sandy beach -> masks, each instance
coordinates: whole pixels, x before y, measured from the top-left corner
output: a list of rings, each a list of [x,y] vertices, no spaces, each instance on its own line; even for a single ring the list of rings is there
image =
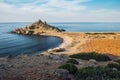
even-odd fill
[[[15,57],[14,56],[2,57],[0,59],[0,79],[11,80],[32,80],[67,80],[62,78],[61,78],[54,73],[58,68],[60,65],[66,64],[66,60],[67,62],[70,58],[69,55],[78,53],[83,52],[92,52],[94,51],[99,52],[103,54],[110,54],[115,55],[115,56],[111,56],[109,57],[113,60],[112,61],[100,62],[96,62],[88,60],[76,59],[79,63],[80,64],[76,65],[78,68],[78,69],[90,66],[95,66],[93,67],[100,66],[105,66],[110,63],[116,63],[113,61],[120,58],[116,56],[120,56],[119,51],[120,50],[119,43],[118,43],[120,40],[120,33],[81,33],[75,32],[77,33],[69,32],[63,32],[61,33],[45,33],[40,35],[50,36],[54,36],[59,37],[63,39],[63,43],[57,47],[53,49],[49,49],[48,51],[43,52],[43,54],[38,54],[30,56],[28,55],[19,55]],[[75,80],[75,78],[74,76],[69,74],[69,77],[72,79],[70,80]],[[63,50],[61,51],[61,49],[65,49]],[[60,51],[58,51],[59,49]]]
[[[120,56],[120,47],[118,42],[120,41],[120,33],[118,32],[65,32],[65,30],[64,29],[60,29],[56,27],[52,26],[48,24],[46,23],[48,22],[44,22],[41,20],[39,20],[30,25],[24,28],[20,29],[19,28],[14,30],[15,33],[19,34],[32,35],[36,35],[41,36],[39,35],[50,36],[54,36],[59,37],[63,39],[63,43],[57,47],[53,49],[49,49],[48,51],[44,52],[45,54],[48,53],[48,54],[52,52],[58,54],[65,54],[69,55],[78,53],[83,52],[98,52],[104,54],[110,54],[118,56]],[[62,49],[62,51],[61,51],[58,49]],[[59,51],[55,51],[57,50],[59,50]]]
[[[0,80],[120,80],[120,0],[0,0]]]
[[[54,50],[56,49],[63,48],[66,50],[63,52],[58,52],[57,54],[61,53],[70,55],[73,54],[79,53],[82,52],[98,52],[104,54],[110,54],[118,56],[120,56],[120,44],[118,43],[120,40],[120,33],[99,33],[99,31],[96,35],[96,33],[91,33],[75,32],[62,32],[64,33],[59,33],[55,34],[57,33],[41,34],[44,35],[55,36],[59,37],[63,39],[63,43],[56,48],[53,49],[53,52],[55,53]],[[52,49],[51,49],[47,51],[49,52],[47,53],[52,52]]]
[[[48,25],[46,22],[41,22],[43,21],[39,20],[38,21],[29,26],[24,28],[16,29],[13,31],[19,35],[29,35],[38,36],[38,37],[42,35],[47,36],[52,36],[61,38],[64,41],[57,47],[52,49],[48,49],[47,51],[33,55],[29,55],[23,54],[16,56],[11,56],[11,55],[4,57],[0,57],[0,80],[72,80],[76,80],[75,75],[70,74],[68,70],[64,69],[59,69],[59,66],[66,64],[68,64],[67,61],[69,61],[71,59],[75,59],[78,63],[79,64],[75,64],[76,68],[81,69],[87,67],[95,67],[99,66],[102,67],[106,67],[109,63],[113,63],[117,64],[119,63],[115,60],[120,61],[120,42],[119,44],[120,38],[120,33],[118,32],[105,32],[107,33],[101,32],[89,32],[91,33],[85,32],[65,32],[65,30],[64,29],[60,29],[56,27]],[[101,58],[100,56],[92,58],[89,56],[90,59],[86,60],[79,58],[73,58],[69,56],[73,54],[81,53],[82,52],[89,52],[87,53],[93,52],[102,53],[98,55],[104,54],[108,54],[103,56],[102,57],[103,58],[105,56],[109,57],[109,61],[98,61],[95,59],[93,58],[97,58],[101,59]],[[65,76],[66,72],[68,76]],[[117,70],[116,67],[115,70]],[[69,63],[72,64],[74,63]],[[62,78],[61,76],[62,74]]]

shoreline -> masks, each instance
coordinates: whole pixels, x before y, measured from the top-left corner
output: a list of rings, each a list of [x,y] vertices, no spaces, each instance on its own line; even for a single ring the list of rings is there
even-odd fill
[[[79,53],[84,52],[96,52],[104,54],[112,55],[116,56],[120,56],[120,49],[119,52],[117,48],[120,46],[118,44],[114,44],[116,39],[119,40],[120,40],[120,32],[52,32],[50,33],[46,33],[36,34],[32,34],[30,35],[37,36],[50,36],[57,37],[62,39],[62,43],[58,45],[56,46],[58,47],[53,48],[49,48],[49,49],[42,52],[38,52],[38,53],[34,55],[44,54],[48,54],[52,53],[57,54],[65,54],[70,55]],[[109,46],[103,48],[106,48],[106,50],[103,49],[101,45],[100,47],[98,43],[95,42],[98,40],[101,42],[103,40],[105,39],[106,40],[103,45],[104,46],[105,46],[107,42],[109,45]],[[118,46],[112,48],[116,50],[113,51],[111,51],[108,49],[110,48],[108,47],[113,45],[117,45]],[[109,43],[108,42],[110,39],[112,44]],[[95,46],[99,47],[97,50]],[[58,52],[59,51],[56,50],[63,50]],[[26,35],[25,33],[24,35]],[[94,43],[94,47],[93,45]]]
[[[120,56],[120,46],[119,46],[120,44],[116,44],[119,42],[120,42],[120,32],[65,32],[65,30],[64,29],[60,29],[56,27],[52,26],[48,24],[47,23],[46,21],[44,22],[40,20],[37,21],[30,25],[25,27],[26,28],[18,28],[13,31],[18,34],[33,35],[39,35],[50,36],[54,36],[59,37],[63,39],[63,43],[57,47],[53,49],[49,49],[48,51],[42,53],[48,54],[50,53],[61,54],[65,54],[69,55],[78,53],[83,52],[97,52],[105,54],[108,53],[106,54],[111,54],[115,55]],[[112,51],[111,49],[112,47]]]
[[[99,50],[97,50],[90,48],[91,47],[90,45],[88,46],[90,47],[86,46],[87,45],[90,44],[88,43],[95,44],[94,41],[98,39],[102,39],[99,41],[102,41],[104,39],[109,41],[110,40],[112,40],[113,44],[110,44],[110,46],[115,45],[117,45],[118,48],[120,46],[116,44],[114,44],[114,39],[115,41],[116,39],[119,40],[120,38],[120,32],[58,32],[54,33],[56,32],[52,32],[50,33],[35,34],[31,34],[31,35],[36,36],[48,36],[57,37],[62,39],[62,43],[58,45],[56,46],[58,47],[53,48],[49,48],[49,49],[39,53],[39,52],[36,54],[47,54],[51,53],[58,54],[66,54],[68,55],[75,54],[83,52],[96,52],[106,54],[111,54],[116,56],[120,56],[120,51],[117,52],[119,53],[116,53],[117,51],[114,53],[115,52],[111,52],[104,50],[100,50],[100,47],[102,48],[102,46],[101,46],[97,49]],[[58,52],[55,50],[60,50],[58,49],[63,49],[66,51],[62,51]],[[82,48],[87,48],[91,49],[92,50],[84,49]],[[96,45],[97,45],[98,48],[99,44],[98,45],[96,44],[94,47],[92,46],[94,49]],[[113,48],[116,50],[116,49],[114,46]],[[26,35],[25,33],[24,35]]]
[[[68,59],[69,60],[74,58],[69,57],[69,55],[78,53],[84,51],[83,47],[84,48],[89,48],[89,46],[85,46],[87,42],[87,44],[92,41],[99,39],[101,40],[102,39],[109,40],[113,39],[112,41],[114,42],[115,38],[116,39],[120,40],[120,33],[112,34],[106,33],[108,34],[98,34],[100,33],[94,34],[89,34],[77,32],[76,33],[72,32],[64,32],[60,33],[45,33],[40,35],[47,36],[51,36],[58,37],[62,39],[63,39],[63,43],[59,45],[59,46],[55,48],[50,51],[46,51],[41,54],[42,53],[38,54],[40,53],[31,56],[26,54],[20,55],[14,57],[12,56],[4,57],[0,57],[0,74],[2,74],[0,77],[0,79],[11,80],[18,80],[16,79],[24,80],[26,79],[33,80],[37,79],[42,80],[49,80],[47,79],[56,80],[67,80],[65,79],[60,79],[60,77],[55,75],[56,70],[59,70],[59,66],[66,64],[67,64]],[[75,58],[79,63],[76,65],[75,66],[79,69],[81,69],[87,67],[98,67],[96,66],[104,67],[108,65],[110,63],[114,63],[116,64],[115,60],[119,60],[120,58],[119,56],[107,55],[109,56],[111,60],[109,61],[97,61],[94,59],[85,60],[81,59],[77,59]],[[70,76],[71,80],[75,80],[75,76],[68,74]],[[65,51],[59,51],[62,47],[63,49],[64,47]],[[56,50],[58,50],[58,51],[57,53]],[[114,45],[113,43],[112,46]],[[33,35],[35,35],[34,33]],[[115,45],[117,45],[116,43]],[[93,48],[95,48],[94,46]],[[114,48],[116,48],[115,46]],[[100,46],[101,48],[101,45]]]
[[[57,37],[62,39],[62,43],[56,47],[55,48],[51,48],[46,51],[45,51],[42,53],[39,54],[48,54],[52,52],[57,49],[64,48],[66,48],[69,44],[70,46],[71,41],[72,42],[70,37],[65,35],[63,36],[62,37],[62,33],[57,33],[59,34],[42,34],[40,35],[46,36],[50,36]],[[57,54],[58,54],[58,53],[57,52]]]
[[[107,49],[108,48],[109,49],[109,45],[108,47],[106,47],[106,48],[105,52],[104,49],[102,52],[102,46],[100,46],[101,48],[101,50],[94,49],[88,50],[84,51],[86,50],[81,48],[84,47],[82,48],[87,48],[87,46],[84,46],[90,43],[92,40],[94,45],[96,42],[94,44],[94,40],[100,39],[100,43],[102,40],[106,40],[106,42],[102,45],[106,45],[108,43],[107,41],[111,40],[111,43],[113,42],[113,44],[112,44],[108,44],[112,46],[113,45],[113,46],[116,45],[117,47],[112,47],[116,50],[117,48],[119,45],[115,44],[114,43],[116,43],[115,40],[120,40],[120,32],[111,32],[113,33],[109,32],[104,32],[106,33],[100,32],[63,32],[61,33],[55,33],[57,34],[53,33],[48,33],[42,34],[40,35],[53,36],[58,37],[63,39],[63,43],[59,45],[58,46],[58,47],[51,49],[49,49],[49,50],[42,53],[43,54],[55,53],[56,54],[65,54],[69,55],[78,53],[83,52],[97,52],[105,54],[109,54],[117,56],[120,56],[119,51],[117,52],[119,53],[114,53],[114,51],[109,52]],[[65,49],[65,51],[58,52],[54,51],[59,49]],[[94,46],[93,48],[95,48]]]

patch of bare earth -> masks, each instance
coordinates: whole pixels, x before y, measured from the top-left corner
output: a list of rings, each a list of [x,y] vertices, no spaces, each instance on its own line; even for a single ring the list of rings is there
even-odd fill
[[[81,46],[82,48],[81,52],[94,52],[92,51],[103,53],[108,53],[113,55],[120,56],[120,39],[109,39],[105,38],[101,39],[98,38],[98,39],[91,40],[87,42],[83,45]]]
[[[65,80],[63,79],[62,79],[54,75],[54,71],[61,65],[65,63],[67,59],[67,57],[62,57],[58,55],[53,56],[51,55],[52,56],[48,55],[41,55],[29,56],[25,55],[22,55],[18,56],[9,58],[3,57],[4,58],[0,57],[0,80]]]

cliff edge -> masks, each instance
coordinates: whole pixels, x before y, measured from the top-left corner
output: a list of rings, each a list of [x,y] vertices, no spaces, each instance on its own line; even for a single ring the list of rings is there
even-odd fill
[[[35,34],[48,33],[52,33],[65,32],[65,30],[64,29],[60,29],[56,27],[52,26],[48,24],[46,23],[48,22],[43,22],[43,21],[39,19],[39,20],[30,25],[25,27],[26,28],[18,28],[14,30],[15,33],[22,34]]]

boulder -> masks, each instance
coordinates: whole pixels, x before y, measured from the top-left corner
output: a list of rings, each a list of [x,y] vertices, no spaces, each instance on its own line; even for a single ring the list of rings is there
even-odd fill
[[[84,63],[80,61],[79,64],[80,65],[82,65]]]
[[[0,65],[3,64],[7,64],[8,59],[5,57],[1,57],[0,60]]]
[[[51,55],[49,55],[49,59],[57,60],[61,60],[63,58],[59,55],[55,54]]]
[[[65,80],[69,80],[69,71],[64,69],[57,69],[54,71],[54,75],[60,78]]]
[[[89,63],[97,64],[97,61],[95,59],[91,59],[90,58]]]
[[[118,69],[116,68],[112,68],[113,71],[118,71]]]

